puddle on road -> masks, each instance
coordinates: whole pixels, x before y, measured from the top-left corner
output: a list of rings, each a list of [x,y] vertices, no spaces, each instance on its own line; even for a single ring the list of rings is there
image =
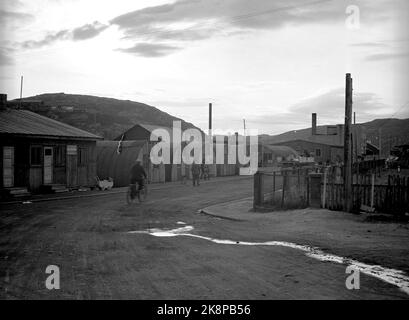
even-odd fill
[[[154,228],[141,231],[129,231],[128,234],[147,234],[158,237],[170,237],[183,236],[201,239],[213,242],[213,243],[231,245],[258,246],[277,246],[286,247],[299,250],[304,252],[306,256],[325,262],[329,262],[353,266],[357,270],[367,275],[381,280],[385,282],[396,286],[404,292],[409,295],[409,277],[402,271],[395,269],[387,268],[377,265],[370,265],[354,260],[331,254],[326,253],[319,249],[319,248],[306,245],[301,245],[289,242],[279,241],[255,242],[251,242],[227,240],[216,239],[189,233],[194,230],[194,226],[186,226],[168,230]]]

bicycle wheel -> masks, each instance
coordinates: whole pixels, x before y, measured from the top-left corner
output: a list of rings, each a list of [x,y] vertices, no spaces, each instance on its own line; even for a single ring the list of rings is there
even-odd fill
[[[132,197],[132,189],[133,188],[129,187],[126,193],[126,200],[128,204],[129,204],[133,203],[134,199],[134,197]]]
[[[147,196],[147,190],[145,185],[141,190],[138,191],[138,200],[141,202],[145,201]]]

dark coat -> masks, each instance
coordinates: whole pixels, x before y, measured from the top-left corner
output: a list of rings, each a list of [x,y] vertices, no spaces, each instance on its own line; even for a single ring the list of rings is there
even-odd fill
[[[141,165],[137,164],[136,164],[132,167],[131,172],[131,180],[133,181],[140,180],[147,177],[146,173],[144,169]]]

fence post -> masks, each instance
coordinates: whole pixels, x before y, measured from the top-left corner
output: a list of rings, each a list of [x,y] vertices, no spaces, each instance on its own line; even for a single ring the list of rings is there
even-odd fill
[[[388,183],[386,191],[386,196],[385,200],[386,206],[386,211],[389,212],[390,206],[391,189],[390,187],[391,185],[391,177],[392,176],[388,175]]]
[[[321,188],[322,178],[322,173],[310,173],[308,179],[308,202],[310,207],[315,208],[319,208],[321,207],[322,199],[322,192]]]
[[[264,201],[264,192],[263,177],[262,173],[258,172],[257,171],[254,175],[254,185],[253,204],[253,208],[255,208],[262,205]]]
[[[395,188],[396,199],[394,203],[395,206],[394,211],[396,210],[398,214],[402,213],[400,211],[404,208],[402,208],[401,204],[400,189],[401,191],[400,182],[400,176],[398,175],[396,180],[395,182],[396,190]]]
[[[285,189],[287,184],[287,176],[286,171],[284,171],[282,172],[283,178],[282,195],[281,204],[281,208],[283,208],[284,204],[285,193]]]
[[[274,199],[275,192],[276,178],[276,173],[274,170],[273,175],[273,197]]]
[[[335,200],[334,201],[335,195],[335,179],[336,169],[333,167],[332,166],[331,173],[331,194],[330,198],[331,198],[330,202],[329,209],[333,209]]]
[[[409,205],[408,207],[409,199],[409,177],[407,177],[406,182],[405,191],[406,189],[406,198],[404,202],[406,205],[406,210],[409,210]]]
[[[307,206],[309,207],[311,205],[310,202],[310,173],[307,169],[306,181],[306,185],[307,189],[306,192],[307,194],[306,193],[307,199]]]
[[[328,168],[324,167],[323,185],[323,189],[322,202],[322,208],[325,208],[326,202],[326,187],[327,173],[327,169]]]
[[[375,175],[376,174],[372,173],[371,178],[371,201],[370,205],[372,209],[374,206],[374,191],[375,179]]]
[[[301,189],[300,178],[300,170],[298,167],[297,176],[297,185],[299,194],[301,193]]]

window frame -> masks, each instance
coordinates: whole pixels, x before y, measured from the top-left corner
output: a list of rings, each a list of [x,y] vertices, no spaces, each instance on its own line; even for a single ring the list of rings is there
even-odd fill
[[[78,146],[77,151],[78,166],[87,166],[88,162],[88,148],[83,146]]]
[[[65,167],[66,165],[67,149],[66,145],[56,145],[54,148],[54,166],[57,167]]]
[[[43,146],[41,145],[30,145],[30,150],[29,161],[30,167],[41,167],[43,164]],[[33,163],[33,149],[38,149],[39,151],[39,163]]]

